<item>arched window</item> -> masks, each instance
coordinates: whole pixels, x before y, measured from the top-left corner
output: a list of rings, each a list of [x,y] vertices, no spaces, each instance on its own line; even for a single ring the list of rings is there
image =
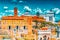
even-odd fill
[[[9,31],[11,28],[11,26],[9,26]]]
[[[33,29],[32,31],[33,35],[35,33]]]
[[[24,26],[23,29],[26,29],[26,26]]]
[[[16,26],[16,30],[17,29],[20,27]]]

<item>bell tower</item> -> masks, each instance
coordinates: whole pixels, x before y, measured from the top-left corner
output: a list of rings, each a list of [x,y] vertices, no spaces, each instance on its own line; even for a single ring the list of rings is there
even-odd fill
[[[17,16],[18,14],[16,6],[14,9],[14,16]]]

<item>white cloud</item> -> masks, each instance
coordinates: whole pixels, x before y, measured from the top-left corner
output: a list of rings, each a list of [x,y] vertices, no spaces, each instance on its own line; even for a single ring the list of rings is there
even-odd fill
[[[14,12],[14,10],[5,10],[5,12]]]
[[[2,16],[5,16],[5,13],[3,13]]]
[[[37,10],[41,13],[43,13],[41,9]]]
[[[14,12],[14,10],[5,10],[5,12]],[[18,14],[20,12],[18,9]]]
[[[0,19],[2,17],[0,14]]]
[[[31,8],[27,7],[29,6],[24,6],[24,10],[25,9],[29,11],[31,11]]]
[[[8,12],[8,10],[5,10],[5,12]]]
[[[47,9],[42,9],[45,10]]]
[[[18,16],[22,15],[20,14],[22,13],[18,13]]]
[[[0,17],[5,16],[5,13],[1,12],[0,15]]]
[[[21,14],[20,12],[19,14]]]
[[[60,13],[60,9],[58,8],[53,8],[55,9],[51,9],[57,13],[55,14],[59,14]]]
[[[9,12],[14,12],[14,10],[9,10]]]
[[[43,13],[41,9],[39,8],[32,10],[36,12],[39,11],[41,13]]]
[[[43,12],[47,13],[55,13],[53,11],[47,10]]]
[[[18,14],[20,12],[18,9]]]
[[[0,18],[6,14],[2,12],[0,14]]]
[[[22,3],[24,1],[21,0],[18,2]]]
[[[44,11],[47,13],[48,13],[51,11],[49,10]]]
[[[59,8],[55,8],[51,10],[57,11],[55,10],[59,10]]]
[[[14,16],[11,14],[9,14],[9,16]]]
[[[0,15],[2,15],[2,12],[0,12]]]
[[[37,12],[35,8],[33,11],[36,12]]]
[[[56,14],[60,13],[60,10],[59,10],[55,12],[57,13]]]
[[[6,6],[4,6],[4,9],[8,9],[8,7]]]

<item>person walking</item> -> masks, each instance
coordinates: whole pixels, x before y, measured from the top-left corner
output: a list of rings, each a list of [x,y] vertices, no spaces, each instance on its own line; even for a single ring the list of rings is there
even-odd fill
[[[42,40],[42,38],[39,39]]]
[[[47,39],[46,35],[42,37],[45,39],[42,40],[47,40],[46,37]]]

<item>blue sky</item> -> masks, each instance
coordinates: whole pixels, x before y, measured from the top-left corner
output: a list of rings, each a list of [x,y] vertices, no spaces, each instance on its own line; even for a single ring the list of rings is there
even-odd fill
[[[14,7],[17,7],[18,9],[18,14],[19,16],[25,13],[25,10],[29,10],[32,15],[34,15],[36,12],[37,11],[39,10],[41,14],[45,13],[46,11],[46,13],[50,10],[52,9],[54,13],[55,11],[55,17],[56,21],[60,20],[59,16],[60,18],[60,0],[0,0],[0,18],[3,16],[7,16],[11,15],[11,17],[14,13],[13,12]]]

